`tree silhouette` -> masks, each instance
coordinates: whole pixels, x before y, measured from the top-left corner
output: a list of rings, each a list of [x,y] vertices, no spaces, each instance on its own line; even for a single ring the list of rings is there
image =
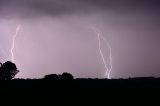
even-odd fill
[[[51,75],[47,75],[43,78],[46,80],[58,80],[59,78],[60,77],[56,74],[49,74]]]
[[[74,79],[73,75],[69,73],[65,72],[60,76],[60,79],[65,80],[69,80]]]
[[[9,61],[5,62],[4,64],[0,63],[1,67],[0,65],[0,79],[3,80],[10,80],[14,78],[15,76],[19,71],[17,69],[16,65],[13,63]]]

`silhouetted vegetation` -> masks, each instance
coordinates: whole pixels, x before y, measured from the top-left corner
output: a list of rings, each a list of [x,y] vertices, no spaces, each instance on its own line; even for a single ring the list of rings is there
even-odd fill
[[[15,76],[19,71],[17,69],[16,65],[13,63],[9,61],[5,62],[4,64],[0,63],[1,67],[0,65],[0,80],[10,80],[14,78]]]
[[[43,78],[46,80],[58,80],[59,78],[60,77],[56,74],[49,74],[51,75],[47,75]]]
[[[53,74],[47,75],[42,79],[49,80],[73,80],[74,78],[72,74],[65,72],[63,73],[61,74],[63,75],[59,74],[61,75]]]
[[[74,79],[73,75],[69,73],[66,72],[64,73],[60,76],[60,79],[65,80],[70,80]]]

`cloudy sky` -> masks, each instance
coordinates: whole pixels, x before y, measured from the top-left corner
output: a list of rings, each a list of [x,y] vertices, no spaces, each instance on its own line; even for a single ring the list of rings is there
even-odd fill
[[[113,68],[110,74],[111,78],[125,78],[129,77],[152,76],[160,77],[160,29],[160,0],[0,0],[0,61],[3,62],[11,59],[10,51],[12,44],[12,39],[18,25],[22,25],[15,41],[15,46],[14,50],[15,62],[20,72],[16,77],[25,78],[40,78],[47,74],[67,72],[71,73],[76,77],[105,78],[105,68],[100,54],[98,50],[98,40],[95,32],[90,27],[96,28],[110,44],[112,50]],[[101,47],[107,64],[109,60],[109,50],[102,40]]]

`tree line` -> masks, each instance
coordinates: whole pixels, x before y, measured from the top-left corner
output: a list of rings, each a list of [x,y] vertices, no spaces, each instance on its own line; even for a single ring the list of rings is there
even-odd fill
[[[0,80],[10,80],[14,79],[17,73],[20,72],[17,68],[16,64],[10,61],[8,61],[4,63],[0,63]],[[62,79],[63,80],[74,79],[73,75],[69,73],[65,72],[64,73],[59,75],[55,74],[46,75],[43,79],[48,80],[57,80]]]

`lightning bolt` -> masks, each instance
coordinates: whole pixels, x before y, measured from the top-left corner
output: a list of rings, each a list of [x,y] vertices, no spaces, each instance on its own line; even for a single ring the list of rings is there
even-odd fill
[[[106,75],[108,79],[111,79],[110,75],[112,70],[112,66],[113,68],[112,63],[112,49],[110,44],[103,36],[100,32],[101,31],[98,31],[95,27],[91,27],[92,30],[96,33],[98,40],[98,44],[99,48],[98,46],[100,56],[101,56],[103,64],[104,64],[105,70],[106,71],[105,75]],[[109,50],[109,65],[107,65],[107,63],[105,59],[104,54],[102,50],[101,40],[103,40],[108,48]]]
[[[16,38],[18,34],[21,27],[21,25],[19,24],[16,29],[16,31],[14,35],[13,34],[12,42],[12,46],[10,50],[11,56],[11,61],[14,62],[15,61],[14,52],[13,52],[15,48],[15,44]]]

